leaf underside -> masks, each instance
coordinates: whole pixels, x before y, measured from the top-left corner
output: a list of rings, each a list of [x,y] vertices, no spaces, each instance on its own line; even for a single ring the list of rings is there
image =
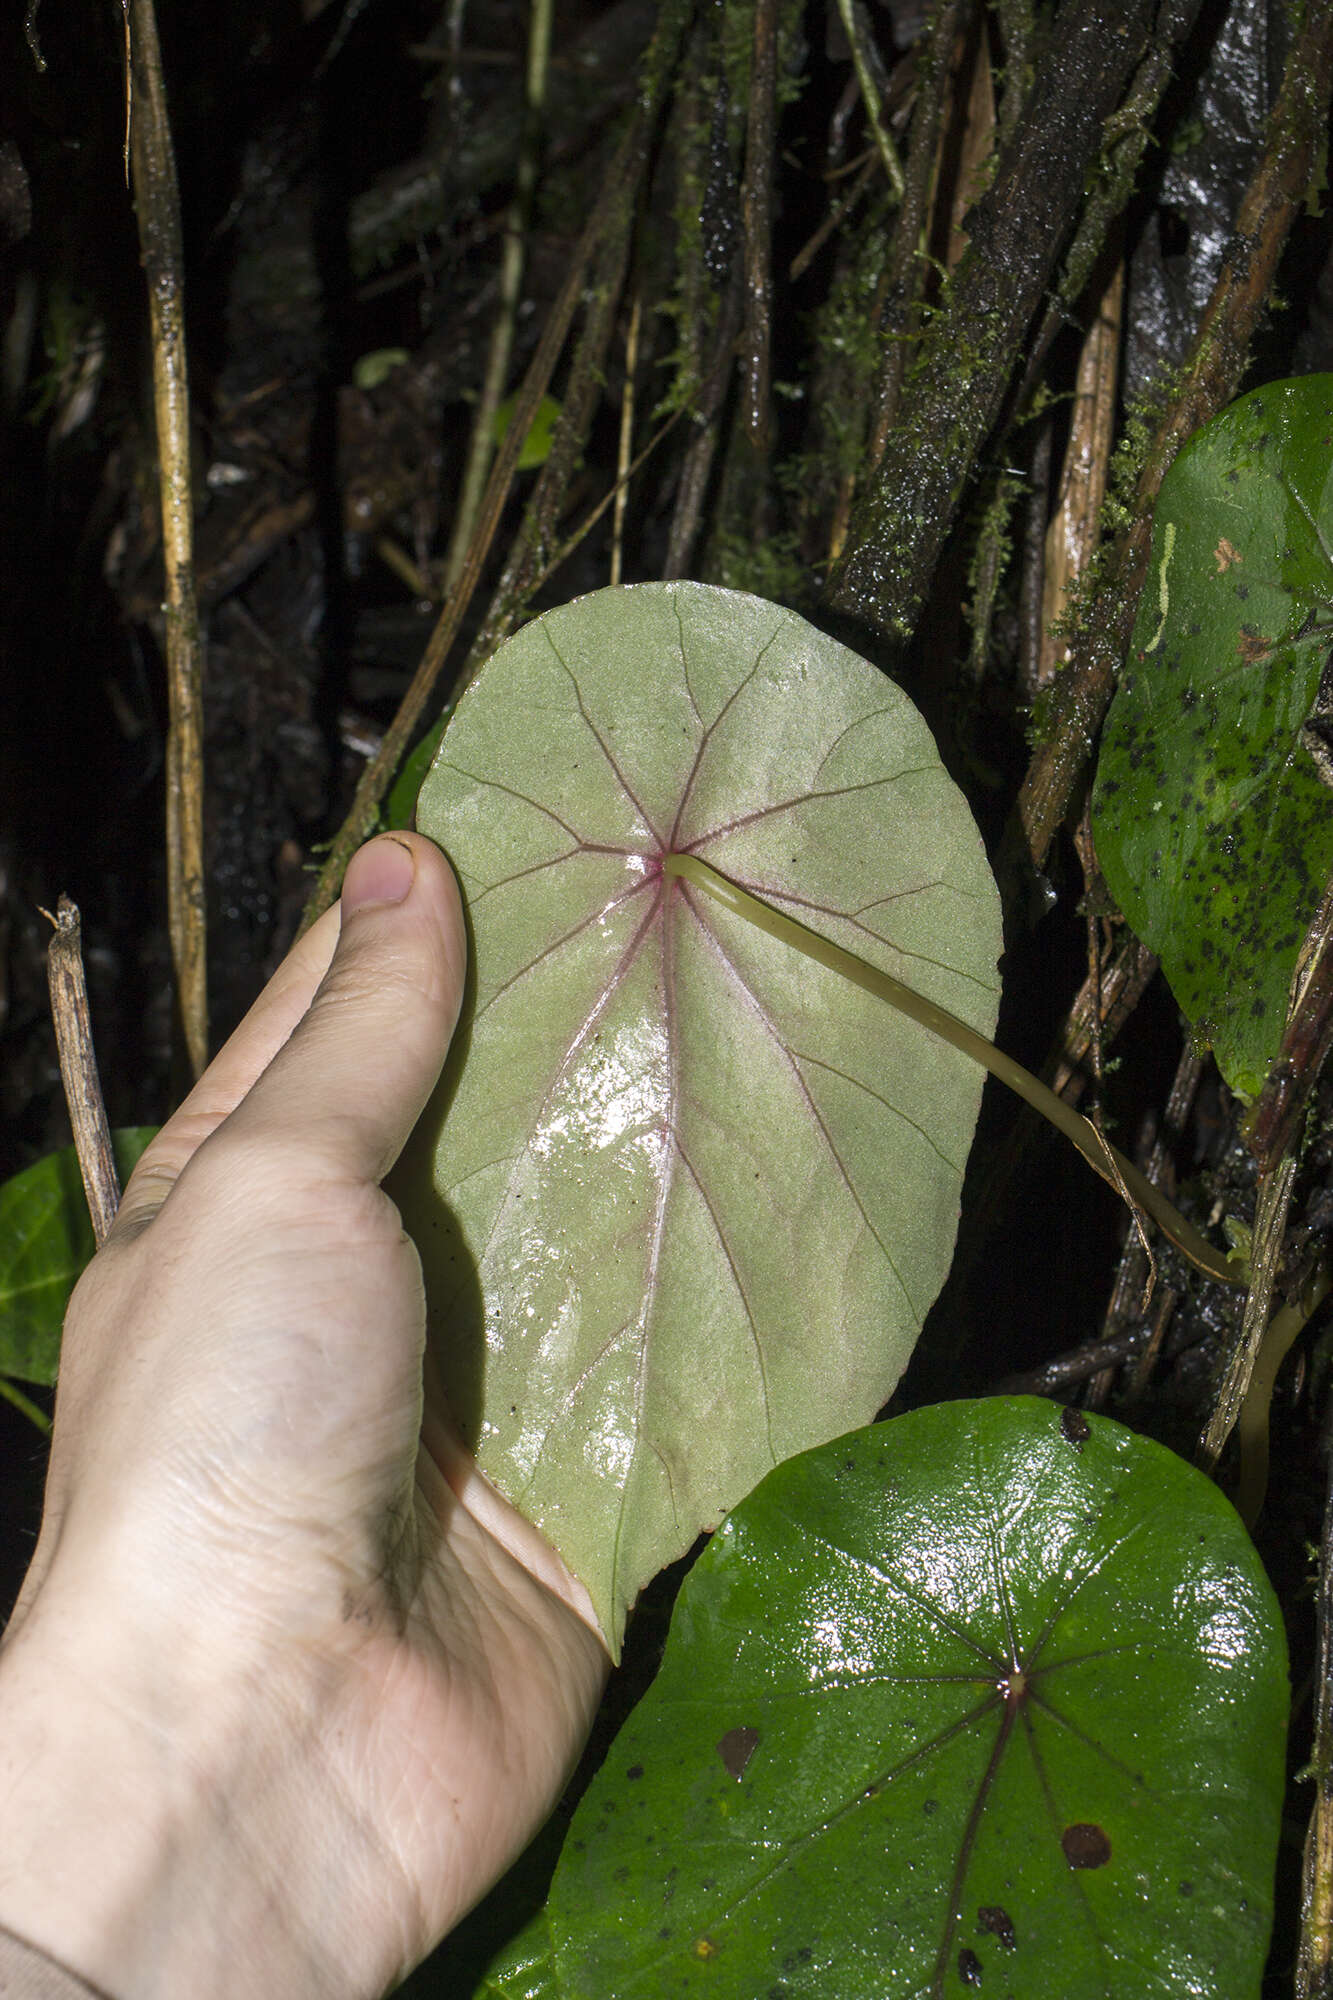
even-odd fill
[[[492,1969],[486,1991],[561,2000],[641,2000],[699,1992],[718,2000],[837,1995],[839,2000],[952,2000],[974,1991],[1069,2000],[1257,2000],[1264,1966],[1282,1794],[1287,1681],[1282,1619],[1254,1549],[1229,1504],[1193,1467],[1113,1423],[1027,1398],[939,1405],[841,1439],[778,1468],[730,1517],[684,1582],[658,1678],[617,1738],[570,1824],[541,1928]]]
[[[982,1076],[963,1056],[661,870],[668,851],[695,852],[743,886],[923,991],[988,1035],[996,1013],[999,905],[976,829],[916,710],[889,680],[797,617],[760,599],[689,583],[603,591],[540,617],[502,648],[462,698],[418,801],[417,824],[448,852],[463,885],[472,934],[474,983],[452,1061],[394,1187],[423,1256],[434,1343],[452,1406],[491,1481],[545,1532],[586,1586],[613,1648],[638,1589],[782,1459],[873,1414],[893,1387],[947,1269]]]
[[[1092,811],[1098,856],[1113,895],[1142,940],[1158,953],[1180,1006],[1213,1047],[1226,1081],[1246,1097],[1257,1093],[1280,1044],[1297,950],[1333,867],[1333,799],[1303,739],[1333,638],[1333,376],[1317,375],[1268,386],[1240,399],[1189,440],[1164,479],[1155,517],[1150,568],[1125,670],[1104,730]]]

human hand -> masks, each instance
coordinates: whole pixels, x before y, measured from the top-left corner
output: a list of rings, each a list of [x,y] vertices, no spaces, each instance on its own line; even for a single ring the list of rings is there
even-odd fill
[[[427,840],[397,835],[372,841],[350,864],[340,910],[310,930],[136,1169],[110,1237],[77,1287],[66,1325],[43,1524],[32,1566],[0,1651],[0,1921],[118,1999],[377,1996],[406,1973],[499,1875],[550,1809],[590,1726],[607,1663],[584,1593],[540,1536],[482,1482],[421,1379],[425,1317],[418,1259],[380,1186],[437,1078],[459,1009],[466,944],[453,876]]]

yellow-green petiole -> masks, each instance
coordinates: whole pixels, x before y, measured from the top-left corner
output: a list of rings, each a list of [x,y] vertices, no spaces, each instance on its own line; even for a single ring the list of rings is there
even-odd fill
[[[1099,1176],[1146,1211],[1183,1255],[1207,1276],[1233,1287],[1246,1282],[1222,1252],[1214,1248],[1154,1185],[1085,1118],[1027,1070],[946,1009],[739,886],[695,855],[672,853],[664,858],[663,874],[686,881],[750,923],[874,995],[976,1061],[1064,1133]]]

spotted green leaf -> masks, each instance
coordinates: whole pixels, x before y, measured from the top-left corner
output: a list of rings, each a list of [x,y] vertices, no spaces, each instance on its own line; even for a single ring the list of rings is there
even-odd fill
[[[418,801],[417,824],[450,854],[463,885],[473,939],[473,987],[452,1061],[395,1186],[425,1265],[432,1331],[452,1405],[490,1479],[545,1532],[586,1585],[613,1648],[638,1589],[783,1458],[872,1415],[895,1384],[948,1267],[982,1077],[968,1059],[662,869],[669,851],[696,853],[746,888],[911,983],[988,1035],[996,1012],[999,905],[974,823],[911,702],[874,668],[791,613],[756,598],[684,582],[602,591],[544,615],[504,645],[461,699]]]
[[[1111,891],[1142,940],[1159,954],[1179,1004],[1214,1050],[1227,1081],[1244,1096],[1258,1092],[1281,1039],[1296,953],[1333,867],[1333,794],[1315,767],[1320,735],[1302,733],[1316,703],[1333,633],[1333,375],[1318,375],[1270,385],[1240,399],[1188,441],[1163,481],[1155,518],[1150,568],[1124,673],[1106,722],[1092,808],[1097,851]]]
[[[1051,2000],[1258,2000],[1268,1936],[1282,1795],[1287,1686],[1282,1618],[1255,1551],[1232,1508],[1204,1477],[1172,1454],[1108,1421],[1027,1398],[939,1405],[843,1438],[780,1466],[728,1519],[684,1582],[659,1676],[616,1740],[570,1824],[547,1904],[551,1954],[541,1960],[540,2000],[656,2000],[667,1994],[725,2000],[963,2000],[970,1992]],[[483,1991],[513,1994],[531,1931]]]

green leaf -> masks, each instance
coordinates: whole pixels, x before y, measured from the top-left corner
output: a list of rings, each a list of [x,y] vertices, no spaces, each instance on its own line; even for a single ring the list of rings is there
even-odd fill
[[[1159,956],[1180,1006],[1213,1047],[1226,1080],[1244,1096],[1258,1092],[1281,1039],[1296,953],[1333,866],[1333,800],[1302,740],[1333,634],[1333,375],[1317,375],[1271,385],[1241,398],[1187,442],[1163,482],[1155,518],[1150,568],[1125,671],[1104,731],[1092,811],[1097,852],[1111,890],[1136,932]]]
[[[354,364],[352,374],[354,385],[363,392],[372,391],[383,384],[396,369],[406,364],[410,359],[409,351],[401,347],[389,347],[365,353],[359,357]]]
[[[982,1075],[968,1059],[689,885],[661,875],[665,853],[685,850],[991,1033],[996,1009],[999,906],[975,826],[918,713],[891,681],[796,616],[758,599],[687,582],[602,591],[543,616],[507,642],[463,695],[418,803],[417,825],[442,844],[460,874],[472,927],[474,989],[446,1076],[395,1187],[423,1256],[434,1334],[451,1403],[488,1477],[545,1532],[586,1586],[613,1648],[638,1589],[782,1459],[872,1416],[895,1384],[948,1267]]]
[[[544,395],[538,405],[537,411],[521,449],[516,470],[525,471],[544,464],[550,452],[555,423],[561,414],[561,404],[549,395]],[[494,440],[497,447],[504,442],[517,401],[517,392],[500,403],[496,410],[494,422]]]
[[[730,1517],[684,1582],[659,1676],[611,1749],[570,1825],[548,1904],[555,1971],[542,2000],[656,2000],[665,1993],[740,2000],[781,1993],[785,2000],[950,2000],[971,1991],[1058,2000],[1258,2000],[1281,1806],[1287,1687],[1281,1616],[1252,1544],[1221,1493],[1181,1459],[1108,1421],[1028,1398],[938,1405],[842,1439],[781,1466]]]
[[[75,1282],[94,1252],[94,1238],[73,1146],[51,1153],[0,1186],[0,1373],[34,1383],[49,1384],[55,1381],[63,1317]],[[113,1148],[123,1183],[156,1131],[154,1127],[125,1128],[113,1134]]]
[[[556,1980],[551,1954],[550,1925],[546,1914],[543,1910],[536,1915],[487,1972],[483,1980],[474,1990],[475,2000],[557,2000],[561,1989]]]
[[[415,810],[421,785],[437,753],[451,710],[448,710],[432,728],[425,733],[405,757],[389,793],[382,817],[384,828],[412,829],[415,824]]]

